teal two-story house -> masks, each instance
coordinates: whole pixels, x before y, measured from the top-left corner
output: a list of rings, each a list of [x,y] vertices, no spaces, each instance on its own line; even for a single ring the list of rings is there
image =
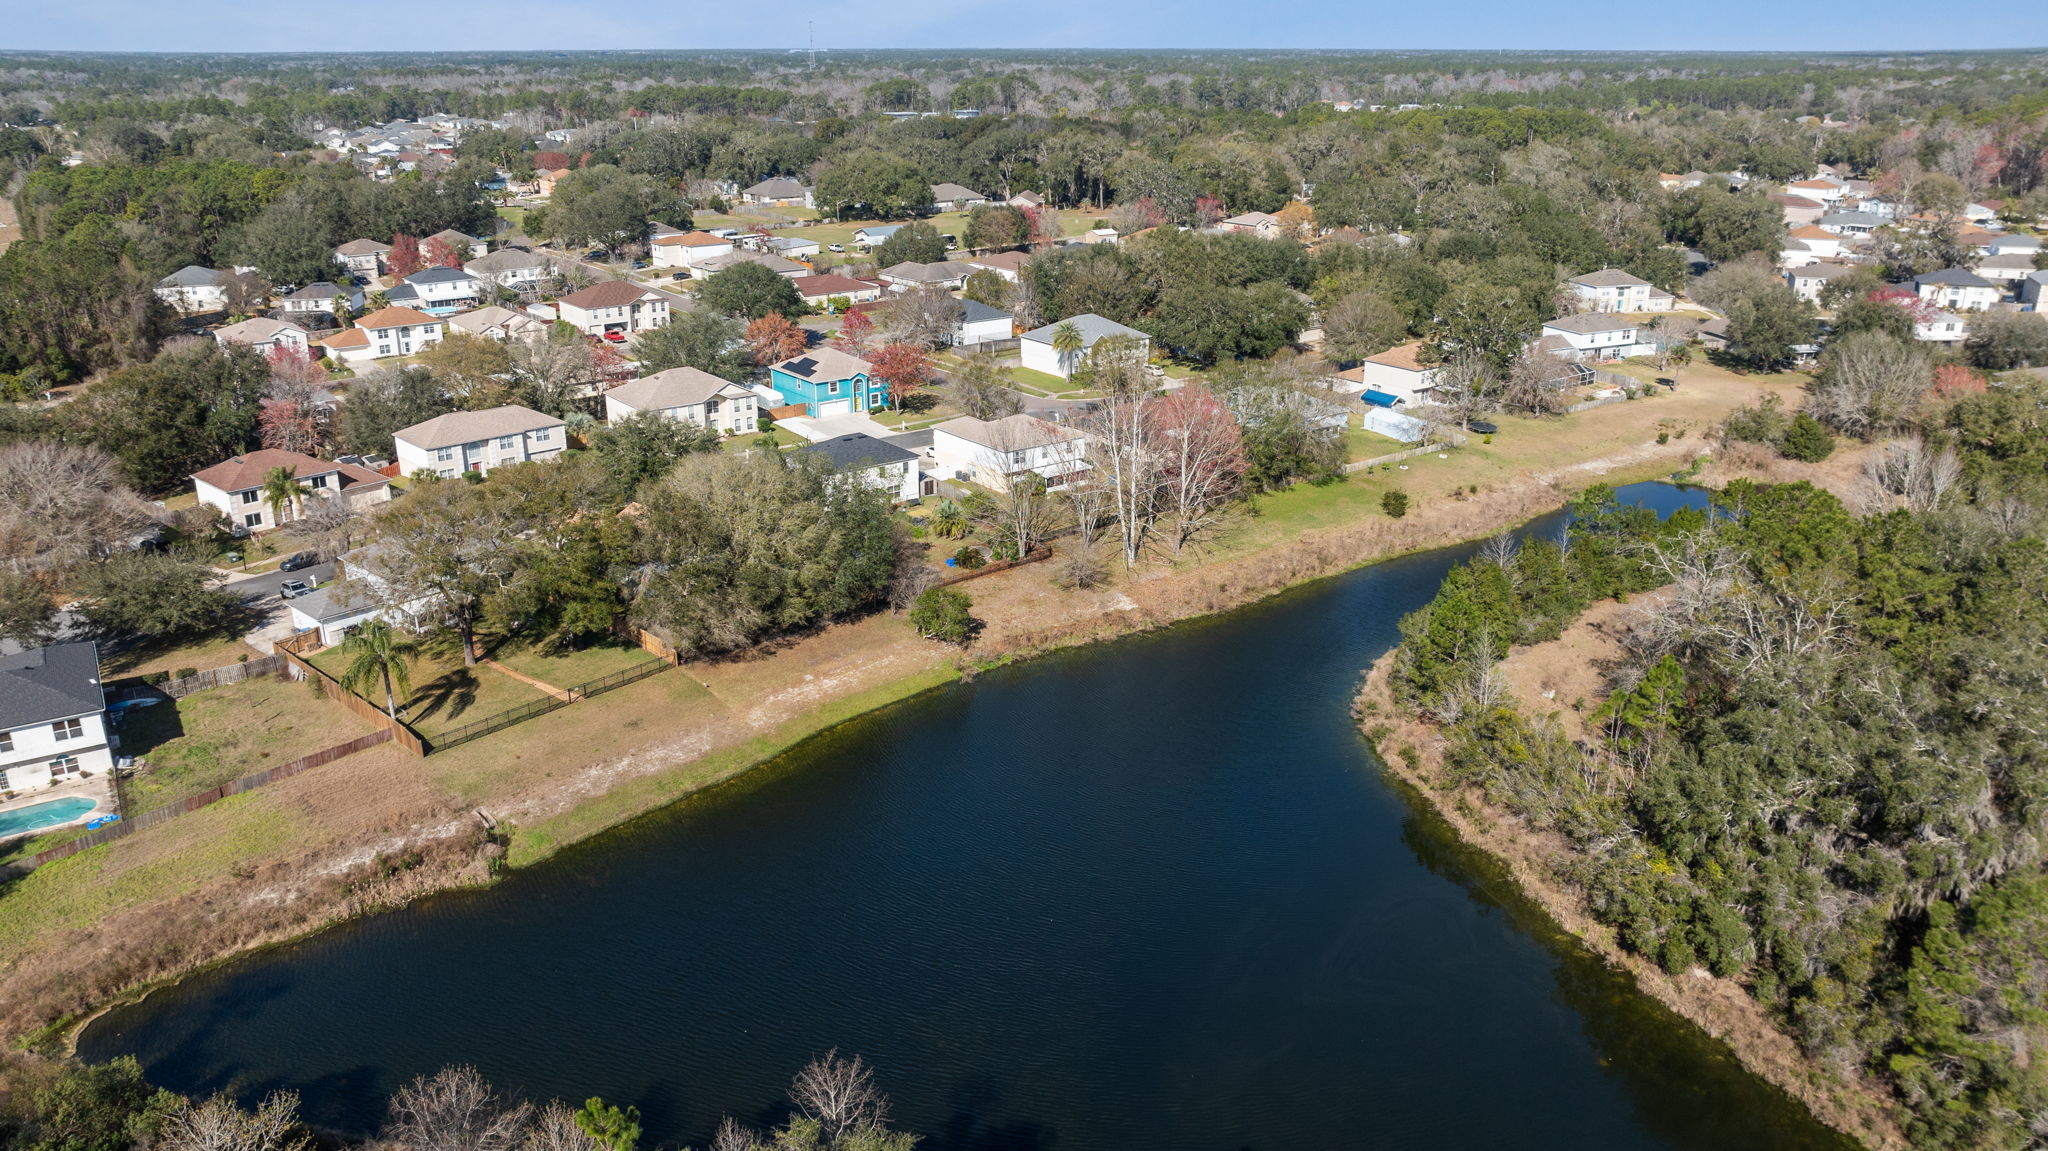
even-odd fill
[[[821,347],[772,366],[770,370],[771,384],[787,405],[803,404],[807,416],[830,416],[884,409],[889,406],[887,384],[873,375],[873,366],[865,360],[831,347]]]

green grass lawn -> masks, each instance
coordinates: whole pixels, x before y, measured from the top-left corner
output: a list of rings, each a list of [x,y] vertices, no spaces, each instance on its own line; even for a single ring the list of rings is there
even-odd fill
[[[1019,366],[1007,369],[1008,376],[1019,389],[1038,396],[1049,397],[1075,390],[1069,381],[1054,375]]]
[[[425,643],[425,654],[411,666],[413,692],[401,706],[400,718],[430,741],[434,736],[513,708],[549,698],[544,692],[485,666],[464,668],[456,643],[446,640],[430,640]],[[347,661],[337,646],[312,655],[309,661],[338,678]],[[366,696],[380,708],[383,701]]]
[[[491,658],[522,673],[557,687],[568,689],[603,676],[652,662],[659,662],[659,658],[635,645],[617,644],[598,645],[577,651],[553,654],[542,653],[530,645],[515,641],[502,645],[491,653]]]
[[[148,644],[127,649],[111,656],[102,651],[102,673],[109,680],[161,671],[168,672],[186,668],[204,670],[238,662],[241,655],[256,658],[260,653],[237,637],[196,640],[184,643]]]
[[[1388,454],[1410,446],[1403,442],[1363,428],[1350,428],[1346,433],[1347,460],[1356,461]]]
[[[228,781],[372,732],[375,726],[302,684],[262,675],[236,684],[199,691],[176,701],[130,710],[122,732],[122,753],[147,760],[146,768],[122,783],[128,802],[142,812],[210,789]]]

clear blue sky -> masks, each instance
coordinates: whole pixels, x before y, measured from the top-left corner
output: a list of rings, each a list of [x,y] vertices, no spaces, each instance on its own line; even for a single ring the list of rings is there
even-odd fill
[[[1975,11],[1969,19],[1936,17],[1922,1],[1878,0],[1851,6],[1759,0],[1673,0],[1648,5],[1514,0],[1450,0],[1446,3],[1359,3],[1342,0],[1295,0],[1285,3],[1232,0],[950,0],[853,4],[800,0],[770,5],[634,0],[454,0],[352,0],[294,8],[236,0],[81,0],[24,3],[5,18],[0,46],[25,49],[154,51],[652,49],[801,47],[807,19],[815,19],[820,48],[1327,48],[1793,50],[1900,50],[2048,46],[2048,5],[2032,0]]]

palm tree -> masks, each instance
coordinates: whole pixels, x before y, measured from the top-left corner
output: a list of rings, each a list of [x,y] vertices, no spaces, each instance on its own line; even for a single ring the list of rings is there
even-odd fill
[[[284,512],[289,509],[296,511],[296,501],[301,491],[293,468],[279,466],[269,470],[265,475],[262,491],[265,500],[271,510],[273,523],[281,526],[285,521]]]
[[[1067,373],[1071,374],[1078,361],[1079,355],[1085,348],[1085,340],[1073,321],[1069,319],[1060,322],[1055,328],[1052,341],[1062,367]]]
[[[341,684],[358,694],[381,681],[387,703],[387,712],[393,720],[397,720],[396,693],[410,696],[409,663],[420,655],[420,645],[381,620],[372,619],[355,628],[340,645],[340,652],[348,661],[340,677]]]
[[[941,538],[953,538],[963,534],[966,526],[966,517],[960,504],[947,498],[938,504],[930,520],[930,528],[935,535]]]

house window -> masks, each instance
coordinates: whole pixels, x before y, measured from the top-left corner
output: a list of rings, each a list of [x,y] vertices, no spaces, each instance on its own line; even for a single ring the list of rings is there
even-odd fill
[[[517,437],[513,436],[501,436],[498,441],[498,447],[500,451],[510,451],[514,448]]]
[[[243,519],[244,526],[251,527],[260,527],[263,519],[261,512],[246,514]]]
[[[255,504],[260,498],[260,491],[252,489],[242,493],[242,503],[247,504]]]
[[[532,438],[536,443],[547,442],[551,439],[551,430],[546,428],[535,430],[532,434]]]
[[[829,384],[828,390],[828,394],[833,395],[839,394],[840,390],[840,382],[834,381]]]
[[[81,774],[80,762],[77,756],[67,756],[50,761],[48,766],[51,777],[53,781]]]
[[[82,738],[84,733],[82,718],[74,717],[69,719],[52,723],[52,732],[56,741],[61,742],[73,739]]]
[[[11,731],[0,732],[0,753],[11,752],[15,749]]]
[[[327,488],[327,477],[323,475],[313,477],[310,482],[310,486],[317,490]]]
[[[437,462],[448,462],[452,460],[453,456],[453,447],[442,447],[436,450],[436,457]]]

